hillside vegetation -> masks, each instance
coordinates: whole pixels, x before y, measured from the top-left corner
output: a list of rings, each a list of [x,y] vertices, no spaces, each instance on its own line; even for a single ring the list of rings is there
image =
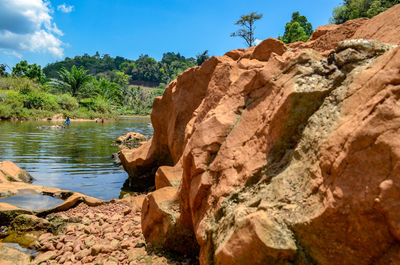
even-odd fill
[[[197,60],[193,58],[186,58],[178,53],[169,52],[163,54],[162,60],[158,61],[147,55],[142,55],[136,60],[130,60],[119,56],[115,57],[105,54],[101,56],[97,51],[93,56],[86,54],[72,58],[66,58],[62,61],[49,64],[42,70],[48,78],[56,78],[58,73],[63,67],[69,70],[72,66],[83,67],[93,76],[106,78],[113,82],[122,84],[141,85],[146,85],[150,87],[157,87],[164,88],[168,83],[174,79],[181,73],[188,68],[197,65]]]
[[[189,58],[173,53],[165,53],[162,60],[158,62],[154,59],[146,55],[141,56],[136,60],[129,60],[118,56],[114,58],[107,55],[100,56],[97,52],[94,56],[85,55],[66,59],[62,61],[50,64],[43,69],[38,65],[22,61],[14,66],[11,74],[6,73],[4,64],[0,70],[0,119],[7,119],[17,118],[21,119],[50,117],[58,113],[75,118],[90,118],[113,117],[126,114],[141,115],[146,115],[150,114],[154,98],[162,94],[167,83],[176,78],[181,72],[203,62],[208,58],[207,50],[196,58]]]

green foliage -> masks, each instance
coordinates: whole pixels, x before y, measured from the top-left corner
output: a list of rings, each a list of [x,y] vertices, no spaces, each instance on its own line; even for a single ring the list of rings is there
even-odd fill
[[[118,112],[122,114],[128,114],[147,115],[151,113],[152,105],[155,97],[163,95],[164,89],[157,89],[146,87],[133,86],[129,86],[124,88],[123,92],[123,96],[124,100],[123,103],[119,109]]]
[[[12,68],[12,75],[15,76],[21,77],[22,76],[28,77],[30,79],[35,80],[43,84],[46,80],[46,77],[40,65],[34,64],[28,64],[26,60],[24,60],[14,65],[16,66]]]
[[[123,97],[122,92],[119,85],[106,79],[102,78],[101,77],[99,81],[96,80],[96,84],[98,88],[98,91],[100,91],[100,95],[107,100],[116,102],[118,105],[122,103]]]
[[[31,89],[29,88],[36,89],[40,89],[41,85],[36,82],[25,77],[20,77],[10,76],[6,77],[0,78],[0,90],[14,90]]]
[[[306,42],[309,38],[311,35],[313,31],[311,23],[310,24],[305,16],[300,16],[299,12],[294,12],[292,15],[292,20],[286,24],[285,29],[284,35],[277,38],[287,44],[295,42],[300,41]]]
[[[124,62],[130,61],[122,57],[118,56],[114,58],[107,54],[101,56],[97,51],[96,54],[92,56],[85,54],[82,56],[75,56],[74,58],[70,58],[66,57],[64,61],[53,63],[48,65],[43,69],[46,75],[50,78],[55,78],[58,76],[58,72],[63,68],[70,69],[74,66],[79,67],[84,67],[88,72],[90,74],[94,76],[97,74],[120,69],[120,65]]]
[[[69,71],[63,67],[58,73],[58,79],[52,79],[50,85],[58,91],[65,93],[71,93],[71,95],[75,97],[79,95],[79,94],[84,88],[87,83],[91,80],[91,76],[87,74],[87,72],[82,66],[78,68],[76,66],[72,66],[71,70]]]
[[[78,118],[91,118],[112,117],[116,117],[116,107],[108,100],[100,95],[90,98],[81,99],[80,103],[76,98],[69,94],[52,94],[47,92],[38,84],[26,78],[16,77],[9,77],[5,78],[0,78],[0,119],[9,119],[13,118],[24,119],[41,118],[50,117],[56,114],[61,113],[67,116]],[[115,87],[118,84],[112,83]]]
[[[97,112],[103,114],[107,114],[112,113],[113,108],[111,104],[105,99],[99,96],[95,98],[85,98],[80,100],[79,103],[81,106],[90,111]]]
[[[250,47],[254,45],[255,37],[254,35],[255,27],[254,25],[256,21],[261,19],[263,16],[262,14],[258,14],[255,12],[253,12],[247,15],[242,15],[241,18],[234,24],[241,27],[241,29],[231,34],[231,37],[240,37],[244,39],[247,46]]]
[[[7,77],[8,75],[8,73],[6,71],[6,65],[4,64],[0,64],[0,77]]]
[[[23,104],[25,108],[30,109],[44,110],[51,111],[57,111],[59,108],[58,101],[56,96],[45,92],[32,90],[28,93],[23,95],[22,100],[23,98]]]
[[[210,58],[208,52],[208,50],[206,50],[202,53],[197,55],[196,58],[196,62],[198,66],[202,65],[204,62]]]
[[[60,106],[60,107],[62,110],[73,111],[79,108],[79,104],[77,99],[68,94],[63,94],[58,97],[58,103]]]
[[[23,118],[28,118],[29,116],[29,112],[28,110],[24,108],[23,104],[22,97],[17,91],[13,90],[0,90],[0,118],[5,118],[7,119],[20,117]]]
[[[67,58],[63,61],[47,65],[43,70],[49,78],[58,78],[58,74],[62,68],[69,69],[74,66],[79,67],[83,67],[87,70],[89,74],[99,79],[101,77],[116,83],[121,86],[134,85],[145,85],[153,87],[158,87],[161,83],[166,84],[173,80],[176,76],[184,71],[188,68],[196,65],[196,60],[193,58],[186,58],[178,53],[169,52],[164,54],[162,60],[157,62],[155,59],[147,55],[142,55],[136,60],[129,60],[118,56],[114,58],[107,55],[100,56],[97,52],[94,56],[87,55],[74,57],[73,59]]]
[[[341,24],[349,20],[356,19],[356,18],[365,17],[370,18],[378,14],[395,5],[400,3],[400,0],[345,0],[341,6],[334,8],[333,13],[333,17],[329,20],[333,24]]]

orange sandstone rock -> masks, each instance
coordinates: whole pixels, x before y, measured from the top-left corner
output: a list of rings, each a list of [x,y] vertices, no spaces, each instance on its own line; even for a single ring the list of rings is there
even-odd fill
[[[400,29],[397,25],[400,9],[398,5],[372,19],[358,19],[336,26],[327,26],[318,28],[309,42],[284,45],[272,39],[265,40],[262,45],[245,50],[234,50],[221,57],[212,57],[201,66],[187,70],[168,86],[163,96],[154,101],[152,116],[154,135],[147,145],[129,154],[124,166],[133,173],[144,165],[157,169],[161,166],[182,170],[182,179],[177,189],[160,184],[159,189],[147,196],[142,207],[142,228],[146,241],[158,246],[186,253],[193,253],[198,243],[200,264],[372,264],[399,263],[400,214],[400,140],[399,136],[400,124],[400,47],[396,46]],[[161,181],[161,173],[166,168],[161,167],[157,178]]]
[[[3,161],[1,162],[0,163],[0,180],[2,183],[7,182],[30,182],[33,180],[31,176],[24,170],[23,170],[10,161]]]
[[[155,181],[156,189],[160,189],[164,187],[172,186],[173,187],[178,188],[182,178],[182,167],[183,166],[179,165],[174,167],[167,166],[163,166],[159,167],[156,173],[155,177]]]

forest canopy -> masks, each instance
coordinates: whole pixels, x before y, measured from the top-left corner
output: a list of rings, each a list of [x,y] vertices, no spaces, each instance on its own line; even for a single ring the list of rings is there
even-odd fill
[[[122,84],[139,85],[143,85],[151,87],[156,87],[165,88],[167,84],[188,68],[197,65],[197,61],[194,57],[186,58],[179,53],[170,52],[164,53],[162,59],[158,61],[148,55],[142,55],[136,60],[130,60],[120,56],[112,57],[107,54],[101,55],[97,52],[92,56],[86,54],[72,58],[65,58],[65,60],[49,64],[42,70],[48,78],[53,78],[57,77],[57,73],[63,68],[70,69],[74,66],[78,68],[82,66],[90,74],[96,77],[101,77],[109,79],[114,82]]]

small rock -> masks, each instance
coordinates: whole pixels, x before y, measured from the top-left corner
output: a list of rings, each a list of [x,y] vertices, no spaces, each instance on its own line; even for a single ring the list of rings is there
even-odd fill
[[[122,216],[118,214],[117,214],[113,216],[109,219],[111,222],[116,222],[122,219]]]
[[[137,243],[135,246],[135,248],[142,248],[146,246],[146,244],[144,243]]]
[[[81,260],[90,255],[91,251],[89,249],[86,249],[82,250],[77,253],[76,253],[75,257],[77,260]],[[86,263],[85,259],[84,261],[84,263]]]
[[[91,251],[91,255],[94,256],[99,255],[97,254],[101,253],[102,249],[103,249],[103,245],[97,244],[96,244],[92,246]]]
[[[60,242],[58,242],[56,246],[56,249],[59,250],[63,248],[63,244]]]
[[[54,234],[49,233],[45,233],[41,235],[38,240],[41,241],[39,242],[45,241],[54,236],[52,235]]]
[[[110,233],[114,232],[114,228],[111,226],[108,227],[103,230],[104,233]]]
[[[93,236],[89,236],[91,237],[86,238],[84,242],[87,247],[89,248],[93,246],[94,244],[95,246],[95,240]]]
[[[46,261],[52,260],[56,258],[56,252],[54,251],[49,251],[44,253],[43,253],[37,256],[34,261],[34,264],[39,264]]]
[[[52,243],[48,242],[43,244],[43,248],[41,249],[46,250],[54,251],[55,249],[54,245]]]
[[[81,222],[81,223],[85,225],[89,225],[93,222],[89,219],[90,218],[84,217]]]
[[[125,216],[131,213],[132,209],[131,211],[131,208],[127,207],[123,210],[124,217]]]

